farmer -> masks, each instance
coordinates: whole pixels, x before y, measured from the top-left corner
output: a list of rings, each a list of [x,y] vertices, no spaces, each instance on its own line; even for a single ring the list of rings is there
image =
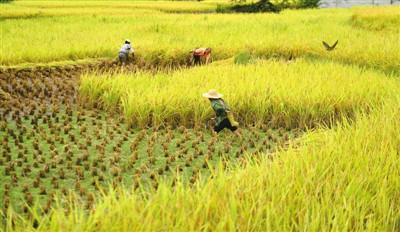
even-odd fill
[[[194,63],[194,65],[200,65],[201,63],[201,59],[204,58],[205,60],[205,64],[208,64],[211,58],[211,48],[196,48],[195,50],[191,51],[193,56],[192,59]]]
[[[131,46],[131,44],[130,40],[126,39],[124,44],[121,48],[119,52],[118,58],[119,56],[119,60],[124,66],[127,62],[129,57],[129,55],[131,52],[134,56],[134,50]]]
[[[238,129],[239,123],[235,121],[229,107],[222,98],[223,95],[218,93],[216,90],[212,89],[207,92],[208,93],[203,93],[203,97],[210,99],[211,105],[216,114],[216,123],[213,129],[217,133],[226,128],[231,129],[229,130],[234,131]]]

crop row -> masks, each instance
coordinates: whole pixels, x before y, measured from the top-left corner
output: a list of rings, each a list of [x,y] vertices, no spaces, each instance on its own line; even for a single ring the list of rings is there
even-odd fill
[[[360,69],[356,67],[339,65],[331,62],[319,62],[313,63],[303,60],[298,60],[289,63],[278,61],[264,62],[262,61],[247,65],[224,64],[177,71],[171,74],[154,74],[146,73],[106,75],[87,74],[81,78],[80,95],[84,103],[94,106],[100,106],[111,111],[118,109],[123,113],[129,123],[141,127],[151,125],[189,126],[202,125],[213,115],[209,102],[200,96],[209,89],[216,89],[224,94],[224,98],[228,103],[239,120],[244,126],[259,124],[266,124],[271,127],[299,128],[312,127],[322,124],[328,125],[344,116],[351,118],[354,113],[361,110],[367,111],[375,105],[381,104],[386,97],[396,95],[398,87],[397,82],[387,78],[382,73]]]

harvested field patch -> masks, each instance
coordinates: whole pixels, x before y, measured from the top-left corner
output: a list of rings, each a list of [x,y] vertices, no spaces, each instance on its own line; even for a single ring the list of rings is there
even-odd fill
[[[210,174],[209,168],[221,162],[243,159],[245,155],[262,153],[266,156],[274,152],[277,148],[286,146],[290,140],[302,134],[297,130],[291,131],[253,128],[243,129],[240,137],[228,132],[217,137],[203,128],[191,129],[180,127],[176,130],[166,129],[132,129],[126,124],[114,119],[103,113],[69,108],[60,109],[54,108],[38,109],[29,115],[19,115],[18,111],[2,113],[0,127],[0,140],[2,145],[0,149],[0,181],[3,187],[0,195],[3,212],[12,204],[18,211],[27,206],[24,202],[31,206],[38,200],[47,213],[55,195],[67,197],[70,192],[76,193],[84,203],[92,204],[88,199],[100,189],[107,189],[109,185],[116,187],[122,185],[139,187],[139,184],[149,185],[156,188],[160,179],[175,177],[180,173],[186,183],[194,183],[201,175],[204,179]]]

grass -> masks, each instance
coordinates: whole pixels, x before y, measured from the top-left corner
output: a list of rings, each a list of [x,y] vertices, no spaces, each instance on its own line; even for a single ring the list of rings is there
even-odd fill
[[[212,115],[209,103],[201,97],[202,93],[214,88],[223,93],[228,103],[233,106],[234,112],[243,125],[266,124],[273,127],[298,128],[314,127],[320,124],[330,125],[334,120],[338,120],[342,117],[352,118],[355,112],[362,110],[368,111],[376,105],[380,105],[388,97],[397,95],[398,83],[380,73],[351,66],[345,66],[330,62],[310,62],[306,60],[297,60],[291,63],[276,61],[260,61],[253,64],[245,65],[224,64],[177,71],[171,74],[158,73],[154,75],[147,73],[111,75],[99,76],[95,74],[84,75],[81,80],[80,93],[83,103],[101,105],[106,109],[113,111],[120,109],[127,121],[136,126],[155,125],[199,125]]]
[[[275,56],[307,56],[320,57],[345,63],[349,63],[389,70],[397,69],[400,59],[399,35],[399,31],[387,31],[383,37],[375,32],[354,26],[352,22],[353,11],[349,9],[333,10],[323,10],[285,11],[279,14],[256,14],[249,17],[244,14],[167,14],[149,9],[139,10],[125,14],[110,15],[102,12],[85,14],[78,3],[59,9],[69,12],[80,12],[80,15],[66,15],[56,13],[58,8],[54,9],[44,4],[44,8],[52,9],[54,16],[48,17],[34,17],[30,19],[16,18],[2,20],[1,32],[7,35],[2,41],[0,65],[12,65],[26,63],[47,62],[93,58],[114,58],[123,40],[128,37],[132,40],[138,54],[145,59],[154,62],[170,62],[186,59],[190,50],[197,46],[211,46],[214,50],[214,59],[228,58],[244,51],[260,56],[270,57]],[[3,15],[5,16],[19,7],[27,11],[36,12],[37,6],[28,5],[23,8],[24,2],[17,2],[10,5]],[[337,39],[341,42],[334,52],[325,52],[321,40],[331,42]],[[386,11],[394,12],[399,8],[393,7]],[[118,9],[118,2],[110,4]],[[35,33],[39,31],[46,31],[46,33]],[[30,37],[29,41],[22,39]],[[154,3],[162,5],[168,3]]]

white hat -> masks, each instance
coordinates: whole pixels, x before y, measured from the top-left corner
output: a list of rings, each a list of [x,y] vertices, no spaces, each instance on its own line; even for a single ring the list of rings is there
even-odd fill
[[[218,99],[223,97],[223,95],[219,93],[214,89],[209,90],[207,93],[203,93],[203,95],[202,96],[206,98],[213,99]]]

